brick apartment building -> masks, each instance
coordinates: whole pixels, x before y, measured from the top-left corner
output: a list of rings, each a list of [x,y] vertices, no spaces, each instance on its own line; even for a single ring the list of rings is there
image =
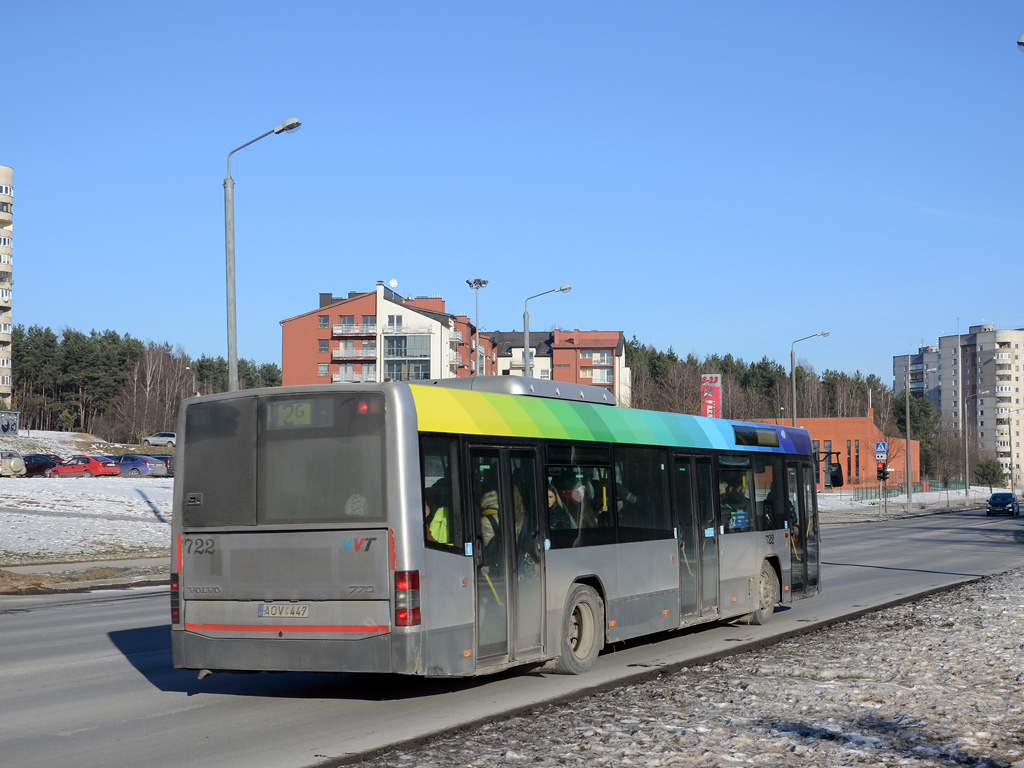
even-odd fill
[[[625,364],[625,343],[622,331],[567,331],[557,329],[547,332],[531,332],[529,341],[533,366],[533,376],[537,378],[599,386],[611,391],[619,405],[628,407],[631,401],[630,370]],[[495,344],[498,375],[524,375],[523,332],[499,332],[492,334]]]
[[[467,316],[446,313],[444,300],[438,297],[404,298],[379,282],[374,291],[349,293],[344,299],[322,292],[317,309],[282,321],[282,384],[287,386],[304,384],[445,378],[470,375],[476,368],[476,333]],[[486,335],[479,338],[483,349],[483,373],[495,373],[493,347]]]
[[[282,321],[282,384],[288,386],[305,384],[394,380],[415,380],[469,376],[477,374],[477,331],[468,316],[449,314],[441,297],[403,297],[380,282],[372,292],[351,292],[344,298],[321,292],[318,308]],[[621,405],[629,406],[629,370],[625,365],[623,333],[619,331],[554,331],[529,334],[534,378],[602,386],[612,391]],[[524,375],[523,333],[479,333],[482,361],[479,375]]]

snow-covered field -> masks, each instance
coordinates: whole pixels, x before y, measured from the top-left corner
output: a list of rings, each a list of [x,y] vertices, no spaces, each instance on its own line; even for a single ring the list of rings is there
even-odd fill
[[[31,561],[123,557],[166,553],[169,549],[173,478],[0,478],[0,565]],[[95,443],[92,439],[65,433],[35,431],[17,436],[0,436],[0,448],[28,452],[57,453],[65,458],[78,453],[129,453],[134,447]],[[875,501],[854,502],[850,493],[835,492],[818,495],[823,523],[872,519],[907,514],[906,496],[890,498],[886,505]],[[913,494],[914,514],[928,508],[963,508],[967,502],[964,493],[929,492]],[[980,506],[989,495],[988,488],[973,487],[970,503]]]
[[[173,478],[6,478],[0,478],[0,565],[34,561],[124,557],[167,553],[169,549]],[[133,447],[99,444],[63,433],[33,431],[30,435],[0,436],[0,448],[28,452],[56,453],[66,458],[77,453],[129,453]]]

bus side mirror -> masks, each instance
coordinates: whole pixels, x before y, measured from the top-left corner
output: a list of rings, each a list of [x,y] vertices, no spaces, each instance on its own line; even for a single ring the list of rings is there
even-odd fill
[[[830,466],[830,485],[834,488],[841,488],[844,484],[843,472],[841,464],[837,463],[832,463]]]

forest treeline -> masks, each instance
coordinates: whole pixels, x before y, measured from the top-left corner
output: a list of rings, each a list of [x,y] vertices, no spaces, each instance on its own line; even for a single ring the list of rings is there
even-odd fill
[[[227,363],[224,357],[191,359],[183,350],[164,343],[147,342],[109,330],[86,333],[65,328],[59,335],[47,327],[16,325],[12,331],[12,367],[13,405],[20,413],[19,428],[68,431],[80,430],[98,435],[109,441],[135,443],[149,433],[175,429],[179,403],[194,393],[210,394],[227,390]],[[281,386],[281,370],[275,363],[257,364],[252,360],[238,360],[239,380],[241,387]]]
[[[20,425],[23,429],[82,430],[112,441],[133,443],[152,432],[175,429],[180,401],[194,393],[210,394],[227,390],[227,363],[223,357],[192,357],[167,343],[146,342],[111,330],[84,332],[64,328],[59,335],[47,327],[15,325],[12,334],[13,407],[21,412]],[[700,413],[700,374],[722,374],[722,417],[734,419],[777,419],[782,423],[791,418],[792,386],[788,368],[766,357],[752,364],[731,355],[710,355],[703,360],[643,344],[635,337],[626,343],[626,364],[631,369],[632,407],[692,414]],[[820,374],[803,362],[795,370],[798,417],[865,417],[873,407],[876,425],[886,437],[904,437],[906,408],[902,393],[895,396],[878,376],[827,370]],[[954,479],[963,465],[964,439],[943,426],[926,398],[911,398],[911,437],[921,442],[921,470],[924,477]],[[275,364],[239,359],[239,383],[243,389],[281,385],[281,369]],[[972,440],[971,466],[981,468],[995,458],[978,453]]]
[[[701,374],[722,374],[721,416],[733,419],[777,419],[783,424],[792,418],[792,380],[787,368],[765,356],[758,362],[748,363],[731,355],[710,355],[701,361],[691,354],[682,359],[670,348],[664,353],[634,338],[626,343],[626,363],[631,372],[632,407],[692,414],[699,413],[701,397]],[[827,370],[819,375],[807,363],[798,363],[795,370],[798,418],[867,417],[869,408],[873,408],[875,424],[885,437],[905,438],[906,409],[903,391],[896,395],[878,376]],[[969,449],[972,480],[984,484],[997,483],[1004,471],[994,456],[979,449],[972,433],[968,448],[960,432],[941,422],[930,401],[924,398],[910,398],[911,439],[920,442],[920,477],[948,481],[963,478],[965,451]],[[900,461],[899,456],[891,455],[890,460]]]
[[[626,345],[626,363],[631,371],[633,407],[695,414],[699,412],[701,394],[700,383],[702,374],[722,374],[722,417],[734,419],[791,419],[792,382],[787,368],[765,356],[757,363],[748,363],[731,355],[710,355],[701,361],[691,354],[682,359],[670,348],[666,353],[644,345],[634,336]],[[893,417],[893,391],[877,376],[827,370],[820,376],[804,363],[795,368],[798,416],[809,418],[867,416],[869,406],[875,409],[876,421],[880,426]]]

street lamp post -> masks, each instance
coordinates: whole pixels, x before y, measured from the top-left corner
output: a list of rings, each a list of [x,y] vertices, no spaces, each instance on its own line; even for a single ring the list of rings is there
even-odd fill
[[[532,357],[530,354],[528,300],[554,292],[568,293],[571,289],[571,284],[566,284],[556,288],[528,297],[524,303],[524,376],[528,377],[532,377]]]
[[[481,366],[481,356],[479,318],[479,289],[486,287],[488,284],[488,280],[476,278],[476,279],[466,279],[467,284],[475,291],[476,297],[476,314],[475,318],[476,338],[476,366],[473,375],[479,375],[479,371]]]
[[[972,395],[965,395],[964,400],[964,407],[962,417],[964,432],[965,458],[965,495],[969,503],[970,498],[969,494],[970,490],[969,467],[969,449],[968,444],[969,426],[967,422],[967,406],[968,400],[982,397],[990,393],[986,390]]]
[[[905,476],[907,484],[907,507],[908,513],[911,509],[912,499],[912,479],[911,475],[910,450],[911,431],[910,430],[910,374],[911,356],[909,353],[905,374],[905,462]],[[923,375],[925,375],[938,369],[923,369]]]
[[[195,373],[190,366],[186,366],[185,370],[190,373],[191,373],[193,381],[193,396],[199,396],[198,388],[197,383],[197,378]]]
[[[232,154],[271,134],[290,133],[297,131],[301,124],[297,118],[292,117],[265,133],[229,152],[227,159],[227,174],[224,181],[225,211],[226,282],[227,286],[227,324],[228,346],[228,391],[235,391],[239,390],[238,381],[235,282],[235,253],[233,180],[230,173],[230,163]]]
[[[791,369],[792,391],[792,426],[797,427],[797,414],[796,401],[797,395],[795,375],[795,344],[802,341],[819,336],[826,337],[830,334],[830,330],[826,330],[795,340],[791,345]]]

